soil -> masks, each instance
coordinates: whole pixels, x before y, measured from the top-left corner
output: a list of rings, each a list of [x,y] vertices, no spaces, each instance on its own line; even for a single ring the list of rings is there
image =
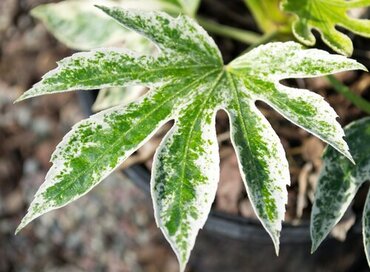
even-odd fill
[[[12,104],[17,97],[41,78],[43,74],[55,67],[55,62],[71,54],[70,50],[55,40],[40,23],[35,22],[28,14],[30,9],[42,3],[55,2],[46,0],[0,0],[0,7],[0,226],[0,271],[176,271],[177,263],[167,244],[155,226],[149,199],[117,173],[111,176],[111,182],[105,182],[75,204],[44,216],[18,236],[14,236],[13,232],[50,166],[49,159],[56,145],[72,125],[83,118],[75,94],[71,93],[42,97],[18,104]],[[290,167],[291,185],[288,189],[289,197],[286,216],[286,221],[295,225],[308,219],[318,173],[322,164],[321,155],[325,144],[298,127],[286,120],[265,104],[258,102],[258,107],[267,118],[279,136],[285,149]],[[255,217],[241,180],[235,156],[228,135],[229,123],[225,111],[217,114],[217,130],[220,147],[221,165],[220,182],[214,208],[225,213],[247,217]],[[339,115],[339,122],[344,125],[365,115],[342,96],[334,91],[324,78],[287,80],[284,84],[312,90],[325,97]],[[234,26],[258,31],[250,17],[242,1],[222,1],[204,0],[199,13],[207,17],[218,18],[219,22]],[[357,94],[370,100],[370,74],[355,71],[336,75]],[[166,130],[165,128],[151,141],[140,149],[125,165],[132,163],[144,163],[150,170],[152,153]],[[226,63],[245,50],[245,45],[215,35],[216,42],[220,47]],[[353,56],[370,68],[368,53],[368,40],[352,35],[356,49]],[[362,191],[337,233],[337,237],[343,239],[356,213],[361,211]],[[124,205],[116,205],[121,201]]]

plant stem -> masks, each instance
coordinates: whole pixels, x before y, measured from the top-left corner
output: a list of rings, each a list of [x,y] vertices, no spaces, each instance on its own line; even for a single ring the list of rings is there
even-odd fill
[[[344,85],[337,79],[332,75],[328,75],[327,78],[328,80],[336,91],[344,96],[360,109],[368,114],[370,114],[370,102],[352,92],[348,87]]]
[[[254,32],[244,30],[233,27],[223,25],[216,22],[215,21],[200,17],[195,18],[197,19],[198,23],[202,26],[208,31],[222,36],[231,38],[238,41],[248,44],[253,44],[259,41],[260,37],[260,35]]]

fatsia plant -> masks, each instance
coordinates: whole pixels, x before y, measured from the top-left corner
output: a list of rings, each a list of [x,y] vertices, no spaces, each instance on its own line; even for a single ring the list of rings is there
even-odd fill
[[[323,156],[324,166],[320,174],[315,200],[311,216],[311,225],[312,251],[316,250],[320,244],[342,217],[355,196],[358,190],[365,182],[370,180],[370,118],[368,117],[357,121],[353,122],[345,128],[347,141],[351,150],[353,157],[356,162],[356,165],[351,164],[348,160],[330,147],[327,148]],[[363,225],[363,239],[365,251],[369,265],[370,265],[370,193],[369,191],[363,213],[362,223]]]
[[[124,26],[141,34],[152,41],[161,52],[156,56],[137,54],[121,49],[102,49],[76,54],[59,62],[58,67],[44,76],[42,80],[20,97],[18,101],[40,95],[83,89],[87,90],[106,87],[140,85],[150,88],[149,92],[142,98],[125,106],[118,106],[101,112],[75,125],[58,146],[52,157],[53,165],[30,206],[17,231],[42,214],[65,205],[85,194],[100,182],[155,133],[166,121],[175,120],[174,125],[162,141],[155,155],[152,173],[151,190],[157,223],[174,250],[180,263],[180,270],[184,270],[199,229],[203,227],[215,196],[219,174],[219,161],[215,125],[215,113],[222,108],[229,114],[231,126],[231,139],[239,161],[241,175],[256,214],[274,242],[277,253],[279,248],[279,237],[287,199],[286,187],[290,181],[288,165],[282,145],[268,122],[255,106],[257,100],[267,103],[288,119],[331,145],[352,161],[341,127],[336,121],[337,115],[321,96],[307,90],[290,88],[279,82],[287,78],[313,77],[348,70],[366,68],[355,61],[339,55],[332,55],[324,51],[313,49],[306,50],[299,44],[292,42],[267,44],[254,49],[225,66],[216,44],[195,21],[184,15],[174,18],[162,12],[129,11],[117,8],[99,7]]]
[[[351,39],[345,34],[336,29],[337,25],[349,30],[354,33],[367,37],[370,37],[370,20],[362,19],[357,19],[350,17],[347,13],[350,9],[368,7],[370,6],[370,0],[287,0],[283,0],[281,7],[285,11],[293,14],[295,18],[292,24],[292,30],[296,38],[302,43],[308,46],[313,46],[316,41],[311,29],[315,29],[320,32],[323,41],[335,51],[348,56],[352,55],[353,49],[353,45]]]

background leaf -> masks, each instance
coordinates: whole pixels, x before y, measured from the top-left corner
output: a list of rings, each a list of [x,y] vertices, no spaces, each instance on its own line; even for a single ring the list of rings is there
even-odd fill
[[[92,107],[92,111],[96,112],[115,106],[120,105],[124,105],[134,101],[144,94],[147,90],[147,88],[140,86],[131,86],[126,88],[118,87],[106,88],[100,90],[96,99]]]
[[[341,26],[359,35],[366,37],[370,37],[370,20],[351,18],[346,12],[351,9],[370,6],[370,0],[352,0],[348,1],[342,0],[284,0],[282,3],[282,9],[295,15],[295,19],[292,25],[293,32],[297,39],[304,44],[310,46],[314,45],[316,41],[311,29],[313,28],[319,31],[324,42],[337,52],[348,56],[352,55],[353,47],[351,39],[346,35],[336,29],[336,26]]]
[[[88,50],[100,47],[113,46],[124,48],[147,54],[156,54],[156,47],[147,39],[135,32],[123,28],[112,18],[96,8],[94,5],[102,4],[110,6],[118,6],[135,9],[146,10],[165,10],[175,14],[179,13],[181,9],[181,5],[170,0],[118,0],[114,1],[100,0],[68,0],[57,3],[39,5],[31,11],[32,15],[42,21],[48,30],[60,41],[72,49],[83,50]],[[106,88],[101,90],[93,106],[93,110],[97,111],[121,104],[127,104],[140,96],[139,87]]]
[[[169,2],[177,5],[183,10],[186,15],[193,17],[195,16],[199,6],[200,2],[200,0],[161,0],[164,2]]]
[[[311,216],[311,227],[312,249],[314,252],[320,244],[332,229],[339,221],[352,201],[359,187],[366,181],[370,179],[370,118],[368,117],[352,123],[345,128],[346,138],[351,150],[356,165],[351,164],[348,160],[330,147],[327,148],[323,157],[325,163],[320,175]],[[370,210],[369,201],[370,195],[369,193],[363,216],[363,225],[365,249],[369,260],[369,243],[370,239],[369,230]]]
[[[79,50],[88,50],[100,47],[113,46],[117,46],[145,53],[153,52],[154,49],[147,39],[136,33],[123,28],[113,19],[95,7],[94,5],[103,4],[107,6],[118,6],[129,9],[152,10],[164,10],[178,14],[180,11],[179,7],[172,4],[168,1],[152,0],[121,0],[117,1],[101,0],[67,0],[57,3],[39,5],[31,11],[32,15],[43,22],[47,29],[59,40],[71,48]]]

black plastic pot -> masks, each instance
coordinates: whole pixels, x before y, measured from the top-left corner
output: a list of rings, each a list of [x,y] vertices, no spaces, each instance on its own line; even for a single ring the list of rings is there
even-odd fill
[[[341,242],[331,237],[327,238],[314,254],[310,254],[311,243],[309,229],[309,222],[295,226],[284,223],[280,241],[281,245],[279,257],[276,256],[270,237],[258,221],[214,211],[211,211],[205,226],[199,234],[189,263],[190,271],[236,272],[243,271],[261,271],[265,272],[272,271],[310,271],[352,271],[356,272],[369,271],[363,249],[360,223],[358,221],[349,232],[345,242]],[[135,165],[123,171],[135,184],[149,195],[150,191],[150,173],[144,166]],[[97,95],[97,91],[78,91],[80,104],[86,116],[92,115],[91,107]]]

